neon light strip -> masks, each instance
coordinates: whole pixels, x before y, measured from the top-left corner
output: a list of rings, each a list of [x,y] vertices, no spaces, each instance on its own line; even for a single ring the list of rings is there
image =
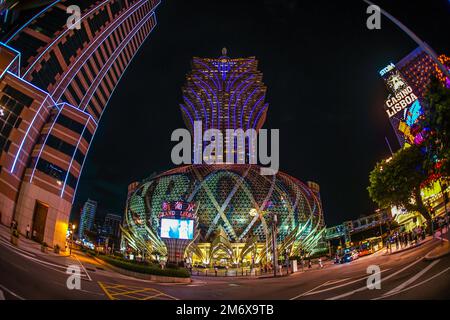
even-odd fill
[[[190,120],[193,130],[194,130],[194,123],[191,115],[187,109],[188,108],[185,108],[181,103],[180,106],[185,112],[185,114],[187,114]]]
[[[195,108],[188,98],[185,96],[182,97],[185,99],[185,100],[189,105],[193,111],[195,115],[196,120],[200,120],[200,118],[198,116],[197,110]]]
[[[77,111],[75,112],[80,112],[86,115],[97,125],[97,122],[95,120],[92,115],[87,112],[80,109],[72,105],[71,104],[66,102],[61,102],[63,103],[59,103],[55,106],[64,105],[65,105],[75,110]]]
[[[228,104],[228,113],[230,113],[231,106],[232,105],[232,101],[237,92],[244,84],[245,86],[245,81],[244,81],[240,83],[230,96]],[[230,123],[229,125],[230,118],[230,114],[228,116],[228,126],[230,129]],[[234,116],[234,129],[236,129],[235,119],[235,115]],[[234,115],[235,113],[236,103],[234,105]],[[252,75],[246,80],[250,80],[253,76]],[[248,72],[247,70],[244,74]],[[234,79],[237,80],[237,79],[238,78]],[[234,85],[234,80],[233,83]]]
[[[233,73],[233,74],[229,79],[227,85],[227,91],[229,91],[233,85],[237,80],[238,79],[248,73],[252,69],[247,69],[246,71],[238,75],[240,76],[236,77],[237,71]],[[237,66],[235,67],[239,69],[242,68],[253,61],[255,60],[250,60],[245,63],[239,66]],[[234,78],[234,79],[231,83],[232,78]]]
[[[9,71],[8,70],[8,74],[9,74],[19,80],[19,81],[31,86],[32,87],[37,90],[46,95],[46,97],[51,99],[53,104],[54,105],[56,105],[57,104],[55,100],[53,98],[49,93],[45,91],[28,81],[24,79],[19,77],[15,74]]]
[[[67,29],[59,35],[56,39],[52,41],[52,43],[45,48],[45,49],[34,61],[24,74],[23,77],[27,77],[25,76],[31,71],[34,66],[43,56],[49,49],[53,48],[53,45],[67,33],[71,29]],[[89,16],[95,11],[111,0],[106,0],[94,8],[84,15],[78,20],[73,23],[76,24],[80,22],[84,19]]]
[[[249,100],[254,94],[258,89],[261,89],[258,87],[256,87],[249,96],[248,95],[241,109],[241,113],[240,122],[242,129],[244,129],[243,119],[244,111],[247,105]]]
[[[58,113],[53,122],[51,126],[41,147],[37,157],[36,160],[34,167],[31,174],[29,182],[32,183],[32,182],[37,166],[39,159],[40,161],[41,155],[46,144],[48,138],[53,129],[54,126],[61,112],[64,107],[61,107],[58,112]]]
[[[21,56],[21,52],[20,52],[17,50],[6,44],[7,43],[0,42],[0,46],[3,46],[12,51],[17,54],[16,55],[16,56],[10,64],[0,76],[0,78],[2,78],[4,74],[8,71],[9,67],[15,62],[16,59],[20,60],[18,62],[18,71],[17,71],[19,78],[20,76],[20,72]]]
[[[234,105],[234,111],[233,122],[234,128],[236,131],[236,107],[238,103],[238,101],[243,91],[247,89],[253,82],[248,82],[246,85],[245,82],[242,82],[240,86],[244,85],[245,83],[245,86],[241,89],[236,97]],[[251,80],[255,76],[254,74],[252,75],[245,80]],[[235,94],[237,91],[237,90],[233,93]]]
[[[55,105],[56,107],[61,106],[63,107],[57,109],[59,110],[59,111],[53,122],[51,127],[47,133],[46,137],[41,147],[37,157],[37,161],[40,159],[42,153],[47,141],[48,137],[53,129],[54,126],[63,108],[68,107],[73,109],[77,111],[75,112],[80,112],[88,116],[88,119],[92,120],[95,124],[97,127],[97,124],[94,118],[88,113],[73,106],[69,104],[64,102],[65,103],[60,103]],[[34,177],[37,165],[37,162],[36,163],[33,169],[30,179],[30,183],[31,183]]]
[[[47,96],[44,100],[42,104],[40,106],[33,118],[32,121],[28,127],[28,128],[24,136],[17,152],[12,166],[10,172],[13,173],[19,156],[23,147],[25,141],[28,136],[30,130],[33,126],[34,122],[39,114],[40,114],[40,111],[47,100],[49,96]]]
[[[211,127],[212,129],[214,125],[213,108],[214,110],[213,101],[210,94],[209,93],[203,86],[195,81],[193,81],[195,85],[199,87],[206,93],[211,109]]]
[[[98,78],[99,80],[95,87],[92,84],[88,91],[92,92],[88,99],[86,94],[80,103],[79,108],[82,108],[83,104],[85,105],[84,110],[88,107],[88,105],[107,73],[113,65],[116,59],[123,51],[133,38],[143,27],[152,17],[155,17],[155,13],[151,10],[141,21],[140,23],[133,28],[134,32],[129,34],[129,39],[127,42],[123,42],[117,47],[112,56],[109,57],[109,58],[102,67],[94,80],[94,83]],[[153,30],[156,25],[156,22],[151,29],[150,32]],[[108,62],[115,60],[111,64]],[[113,56],[117,52],[118,52],[114,58]],[[100,79],[98,77],[103,74]],[[103,70],[107,70],[104,73]],[[130,60],[128,64],[132,61]],[[119,48],[122,47],[122,49]]]
[[[64,93],[64,92],[71,83],[80,70],[93,55],[97,52],[100,47],[112,33],[116,31],[127,19],[144,5],[145,5],[146,1],[137,2],[131,7],[127,9],[133,12],[128,12],[124,15],[121,16],[123,21],[119,23],[119,19],[113,22],[118,25],[113,28],[110,31],[105,37],[104,34],[105,31],[109,30],[109,28],[104,30],[98,37],[98,38],[93,40],[87,48],[83,48],[83,53],[77,59],[78,61],[82,59],[85,54],[87,50],[92,48],[100,38],[104,36],[104,39],[98,43],[98,44],[84,61],[84,63],[81,63],[76,72],[74,72],[72,78],[68,82],[63,91],[58,97],[54,96],[58,101]],[[76,63],[73,63],[69,69],[64,72],[65,76],[59,81],[58,85],[53,89],[54,94],[59,89],[63,82],[68,77],[66,77],[72,70],[75,67]],[[131,8],[138,6],[133,10]]]
[[[83,135],[89,123],[90,119],[91,118],[87,118],[87,120],[81,134],[80,135],[76,146],[70,162],[67,170],[66,175],[62,189],[60,195],[60,197],[63,197],[64,191],[66,186],[68,175],[69,177],[70,172],[73,162],[75,156],[78,149],[80,143],[83,137]],[[81,173],[80,171],[79,176]]]
[[[250,127],[250,122],[254,111],[257,106],[258,104],[259,106],[260,101],[264,99],[265,98],[265,94],[263,94],[260,98],[254,105],[251,111],[248,121],[247,125],[247,129],[251,128]]]
[[[206,121],[206,128],[208,128],[208,115],[206,111],[206,109],[202,100],[200,96],[198,96],[198,94],[191,88],[189,88],[191,92],[199,101],[202,106]]]
[[[131,63],[131,62],[142,46],[145,42],[145,38],[134,53],[129,62],[120,76],[113,89],[103,109],[103,111],[98,121],[99,123],[106,109],[106,108],[121,79],[126,72],[127,69]],[[85,157],[81,166],[79,176],[77,180],[76,186],[74,191],[74,195],[72,200],[72,204],[74,202],[78,186],[79,181],[81,177],[82,171],[91,145],[97,131],[98,130],[95,130],[90,142],[89,142],[87,151],[86,152]],[[157,24],[156,16],[154,16],[155,21],[155,25],[152,28],[148,34],[146,38],[147,38],[156,26]],[[156,7],[155,5],[155,9],[159,4],[160,2],[159,1]]]
[[[211,91],[215,98],[217,103],[217,108],[216,106],[217,112],[217,113],[220,117],[220,103],[217,97],[216,92],[214,89],[213,91],[209,84],[201,79],[197,76],[194,75],[194,78],[206,85],[210,91]],[[220,131],[220,119],[218,116],[218,122],[217,126]],[[211,102],[214,104],[213,100],[211,98]],[[214,119],[214,117],[211,118]]]
[[[0,74],[0,79],[3,78],[4,74],[7,72],[9,72],[9,70],[8,70],[14,63],[18,56],[16,56],[10,63],[3,72],[4,73]]]
[[[34,16],[28,21],[20,28],[9,38],[6,41],[7,44],[10,41],[20,32],[43,13],[56,4],[62,0],[57,0],[45,8],[37,14]]]
[[[253,124],[253,128],[254,128],[256,127],[257,119],[258,121],[261,115],[261,112],[268,107],[268,103],[266,103],[261,109],[258,114]]]
[[[205,74],[212,80],[215,85],[217,89],[220,89],[220,86],[216,83],[212,77],[212,75],[210,73],[215,73],[214,74],[218,82],[220,83],[219,79],[217,78],[217,74],[207,65],[200,60],[198,59],[194,59],[194,62],[196,62],[206,67],[206,69],[210,71],[211,72],[209,73],[208,73],[200,69],[197,71],[199,71],[204,74]]]

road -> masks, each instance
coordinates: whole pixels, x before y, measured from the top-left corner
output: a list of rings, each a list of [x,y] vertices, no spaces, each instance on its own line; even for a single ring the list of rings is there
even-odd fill
[[[450,255],[434,261],[426,261],[422,258],[439,244],[438,240],[428,241],[416,248],[390,255],[385,255],[384,251],[365,257],[344,265],[326,264],[322,270],[316,266],[311,270],[301,272],[285,277],[257,279],[239,278],[230,278],[194,277],[191,284],[164,284],[128,277],[108,270],[91,259],[78,252],[69,257],[56,257],[23,250],[9,244],[5,237],[0,237],[0,299],[110,299],[114,300],[131,299],[147,300],[160,299],[170,300],[179,299],[211,300],[274,299],[288,300],[333,299],[450,299]],[[81,271],[81,290],[67,288],[66,282],[69,276],[66,272],[68,265],[78,265]],[[379,266],[381,273],[381,289],[369,290],[366,285],[368,275],[367,268],[372,265]]]

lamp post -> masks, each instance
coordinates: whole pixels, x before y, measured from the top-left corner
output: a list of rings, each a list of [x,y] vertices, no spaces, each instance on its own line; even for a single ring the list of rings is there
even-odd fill
[[[73,239],[75,228],[76,227],[75,224],[72,224],[71,236],[70,251],[70,256],[72,253]]]
[[[273,215],[272,232],[272,247],[273,259],[274,277],[276,277],[277,273],[278,264],[277,251],[277,238],[276,240],[277,232],[277,227],[276,229],[277,221],[277,215],[275,214]]]

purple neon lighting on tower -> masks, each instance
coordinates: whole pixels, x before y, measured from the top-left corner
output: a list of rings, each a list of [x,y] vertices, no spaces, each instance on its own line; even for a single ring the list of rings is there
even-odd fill
[[[186,77],[186,82],[182,89],[184,103],[188,104],[202,123],[202,130],[213,129],[220,129],[224,135],[226,129],[236,129],[241,128],[245,130],[251,128],[258,130],[263,126],[268,105],[264,101],[267,88],[262,81],[262,73],[256,69],[258,62],[255,57],[241,58],[229,58],[225,47],[220,58],[204,58],[194,57],[192,61],[192,70]],[[185,123],[192,135],[194,131],[192,113],[185,107],[180,105]],[[235,122],[238,113],[238,123]]]

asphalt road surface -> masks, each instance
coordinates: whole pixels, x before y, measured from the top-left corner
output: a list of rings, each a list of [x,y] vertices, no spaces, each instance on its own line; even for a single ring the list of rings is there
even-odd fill
[[[422,258],[439,244],[438,240],[429,241],[416,248],[386,256],[384,250],[347,264],[340,265],[326,264],[322,270],[315,266],[310,270],[283,277],[258,279],[238,278],[230,278],[194,277],[191,284],[164,284],[131,278],[111,271],[89,258],[78,252],[70,257],[55,257],[51,259],[45,255],[22,250],[9,244],[4,238],[0,238],[0,299],[105,299],[118,300],[127,299],[150,300],[159,299],[172,300],[176,299],[221,300],[262,299],[266,300],[339,299],[450,299],[450,255],[434,261],[426,261]],[[66,284],[69,275],[66,271],[69,265],[79,266],[81,273],[81,290],[69,289]],[[371,275],[367,272],[368,266],[379,266],[381,273],[380,289],[367,289],[367,278]]]

